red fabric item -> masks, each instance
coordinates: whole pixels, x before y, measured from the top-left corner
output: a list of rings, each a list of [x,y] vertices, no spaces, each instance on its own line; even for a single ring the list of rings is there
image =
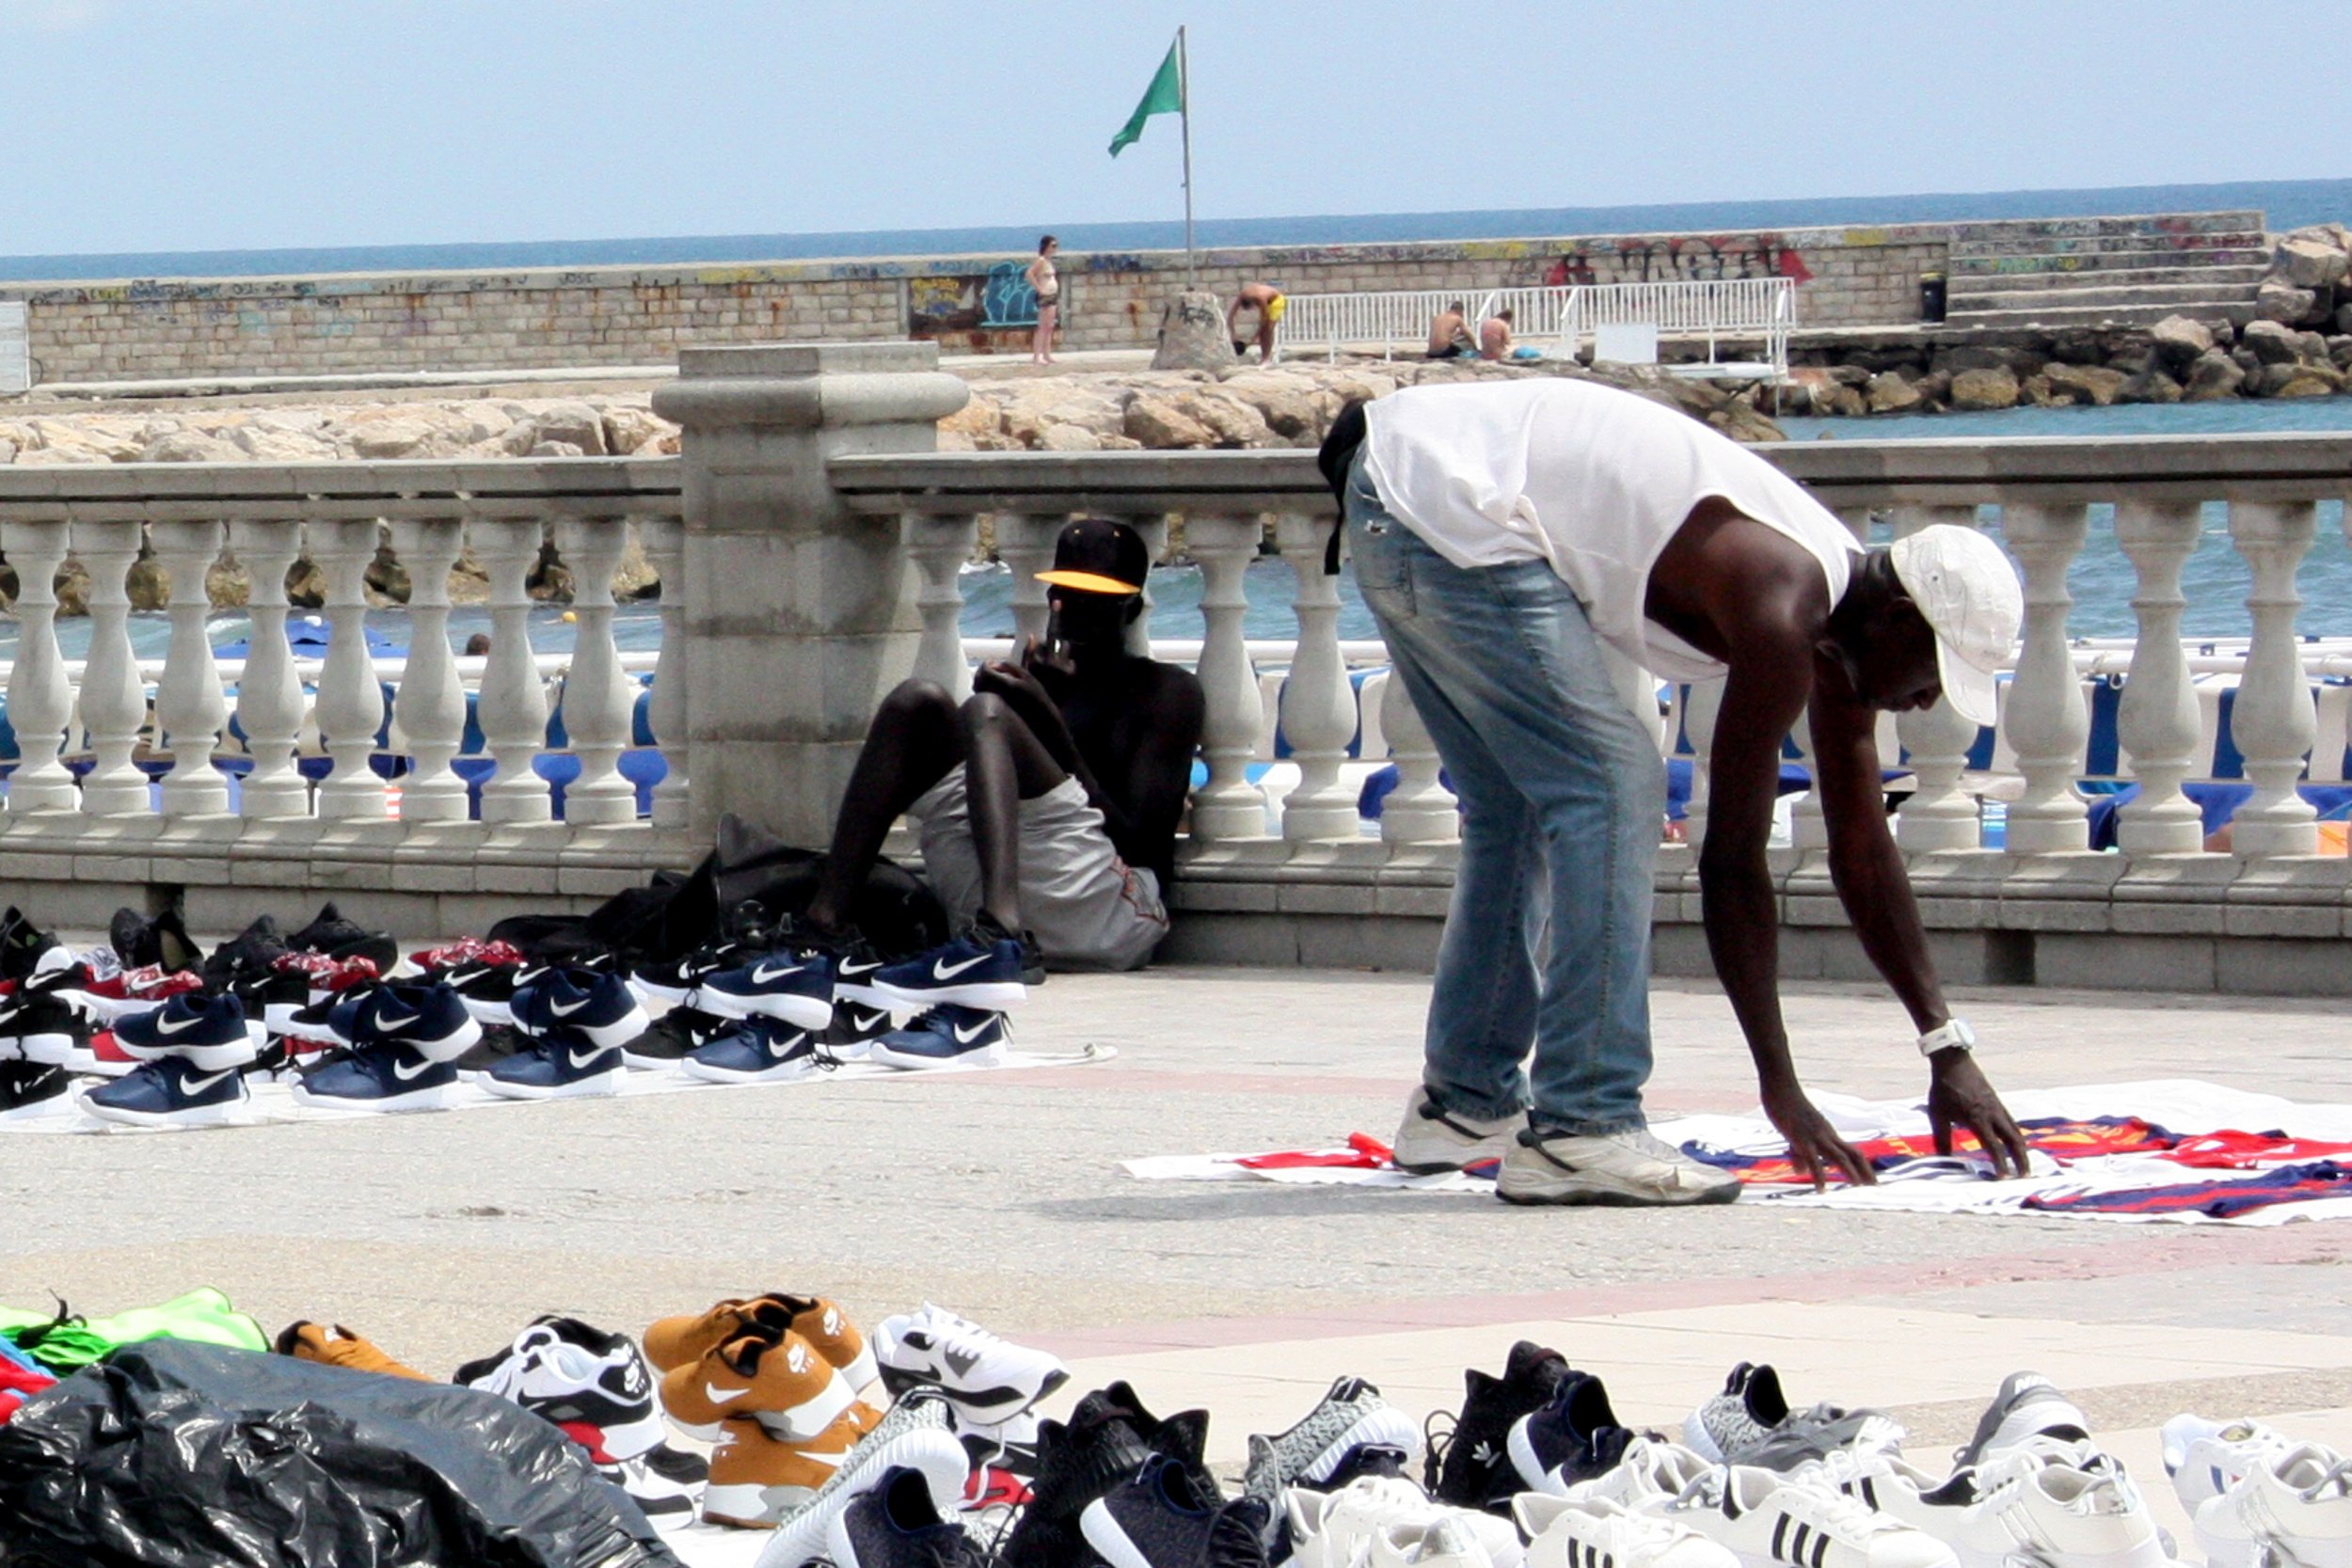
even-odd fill
[[[1233,1163],[1245,1169],[1259,1170],[1321,1168],[1388,1169],[1393,1164],[1391,1148],[1367,1134],[1357,1132],[1348,1134],[1346,1149],[1295,1151],[1278,1151],[1242,1157]]]
[[[0,1356],[0,1424],[10,1418],[25,1399],[54,1385],[56,1379],[49,1374],[19,1366],[13,1361]]]
[[[2249,1169],[2265,1165],[2339,1159],[2352,1154],[2352,1143],[2293,1138],[2277,1132],[2258,1132],[2225,1130],[2185,1139],[2173,1148],[2162,1151],[2165,1159],[2193,1168]]]

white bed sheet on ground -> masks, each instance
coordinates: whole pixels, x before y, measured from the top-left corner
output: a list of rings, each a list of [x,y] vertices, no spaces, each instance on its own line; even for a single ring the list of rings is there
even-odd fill
[[[908,1071],[868,1062],[845,1062],[839,1068],[801,1078],[770,1083],[721,1084],[692,1076],[676,1068],[626,1070],[614,1099],[681,1092],[803,1086],[832,1082],[851,1082],[981,1072],[1001,1069],[1083,1066],[1108,1060],[1118,1053],[1112,1046],[1089,1045],[1066,1054],[1009,1052],[997,1063]],[[0,1132],[67,1134],[128,1134],[208,1131],[212,1128],[148,1128],[110,1122],[90,1115],[78,1104],[78,1093],[70,1093],[0,1121]],[[301,1104],[294,1100],[290,1082],[253,1084],[247,1103],[224,1126],[247,1126],[284,1122],[341,1121],[380,1117],[382,1112]],[[545,1101],[508,1098],[463,1082],[442,1110],[454,1111],[526,1106]],[[421,1110],[398,1115],[431,1115]]]
[[[669,1545],[686,1568],[754,1568],[762,1548],[773,1534],[766,1530],[750,1530],[696,1523],[660,1530],[662,1541]]]
[[[2127,1213],[2078,1211],[2059,1214],[2026,1210],[2026,1200],[2162,1186],[2251,1173],[2195,1169],[2153,1155],[2108,1155],[2058,1163],[2037,1151],[2026,1179],[1994,1182],[1981,1155],[1912,1162],[1882,1176],[1876,1187],[1834,1186],[1819,1195],[1804,1187],[1751,1186],[1742,1200],[1854,1210],[1993,1214],[2018,1213],[2123,1223],[2191,1223],[2265,1227],[2305,1220],[2352,1218],[2352,1196],[2289,1202],[2226,1218],[2199,1212]],[[2195,1080],[2174,1079],[2019,1091],[2005,1098],[2016,1119],[2137,1117],[2176,1132],[2260,1132],[2321,1141],[2352,1142],[2352,1105],[2299,1102]],[[1340,1185],[1491,1196],[1492,1180],[1458,1173],[1419,1177],[1391,1169],[1320,1166],[1254,1169],[1236,1164],[1251,1154],[1160,1155],[1122,1163],[1127,1174],[1144,1180],[1269,1181],[1295,1185]],[[1653,1133],[1675,1145],[1764,1156],[1786,1153],[1787,1142],[1759,1111],[1751,1116],[1697,1115],[1652,1124]],[[1813,1101],[1848,1140],[1930,1133],[1924,1104],[1916,1101],[1873,1101],[1820,1093]],[[1316,1152],[1346,1154],[1344,1146]]]

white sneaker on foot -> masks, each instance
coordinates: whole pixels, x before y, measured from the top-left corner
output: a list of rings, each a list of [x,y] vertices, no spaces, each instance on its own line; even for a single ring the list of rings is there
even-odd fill
[[[1524,1204],[1660,1206],[1727,1203],[1738,1198],[1740,1184],[1736,1176],[1699,1164],[1641,1128],[1605,1134],[1520,1133],[1503,1155],[1496,1193],[1504,1201]]]
[[[1416,1174],[1434,1174],[1459,1170],[1470,1164],[1504,1157],[1514,1137],[1527,1124],[1524,1111],[1502,1118],[1487,1120],[1459,1116],[1442,1110],[1432,1100],[1425,1085],[1414,1089],[1391,1149],[1394,1161],[1401,1169]]]

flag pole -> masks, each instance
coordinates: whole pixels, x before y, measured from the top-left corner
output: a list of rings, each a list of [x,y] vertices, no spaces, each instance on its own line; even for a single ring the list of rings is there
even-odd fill
[[[1183,149],[1183,181],[1184,199],[1184,236],[1187,268],[1187,290],[1193,289],[1197,283],[1194,244],[1192,184],[1189,135],[1189,79],[1185,27],[1180,24],[1177,38],[1179,71],[1180,119]]]

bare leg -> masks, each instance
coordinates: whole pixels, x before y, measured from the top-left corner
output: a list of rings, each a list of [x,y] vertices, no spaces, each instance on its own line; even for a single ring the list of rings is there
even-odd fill
[[[1009,934],[1023,929],[1018,900],[1019,801],[1046,794],[1067,777],[1043,746],[1000,698],[983,692],[964,703],[960,715],[970,824],[981,874],[981,908]]]
[[[1057,305],[1043,305],[1039,308],[1038,322],[1033,337],[1033,363],[1052,363],[1052,341],[1057,316]]]
[[[1262,365],[1270,363],[1274,353],[1277,323],[1262,318],[1257,342],[1260,349]]]
[[[952,696],[937,685],[910,679],[890,691],[878,709],[850,782],[819,886],[806,911],[808,922],[821,932],[837,932],[846,924],[850,904],[873,866],[892,824],[918,799],[964,758],[964,735]]]

